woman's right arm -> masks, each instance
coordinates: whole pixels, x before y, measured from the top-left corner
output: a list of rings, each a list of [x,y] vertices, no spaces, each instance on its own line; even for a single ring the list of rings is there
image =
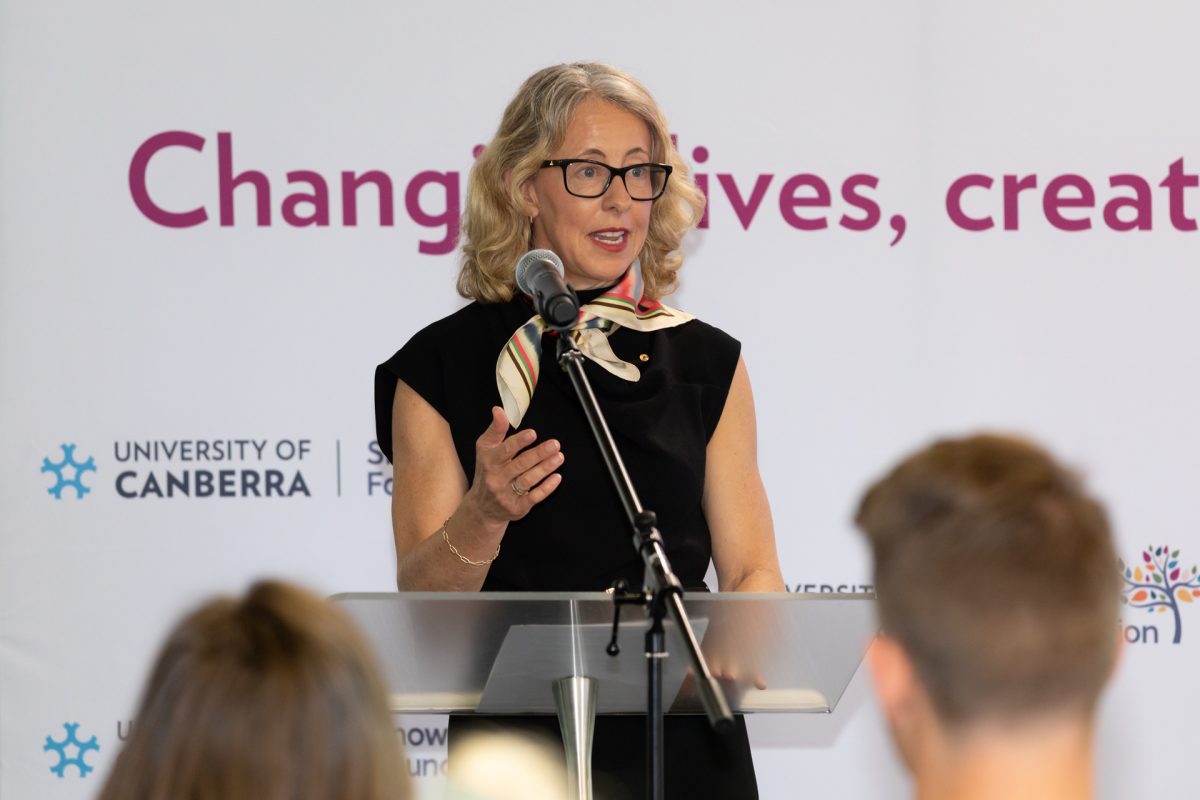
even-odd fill
[[[497,552],[509,522],[519,519],[558,487],[562,477],[555,472],[564,459],[555,439],[531,447],[537,439],[534,430],[522,430],[506,438],[509,422],[502,409],[494,408],[492,422],[476,442],[476,474],[469,488],[447,422],[430,404],[402,381],[398,381],[392,410],[393,466],[392,520],[397,558],[397,587],[402,591],[476,591],[481,588],[489,566],[475,566],[463,560],[488,561]],[[446,535],[463,558],[454,554],[440,532],[447,518]],[[518,495],[512,485],[528,490],[528,494]]]

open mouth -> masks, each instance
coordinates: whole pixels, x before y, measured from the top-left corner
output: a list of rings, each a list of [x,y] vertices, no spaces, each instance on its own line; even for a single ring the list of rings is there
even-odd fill
[[[628,235],[628,231],[623,229],[607,229],[605,230],[597,231],[590,234],[590,238],[602,246],[609,248],[622,248],[626,241]]]

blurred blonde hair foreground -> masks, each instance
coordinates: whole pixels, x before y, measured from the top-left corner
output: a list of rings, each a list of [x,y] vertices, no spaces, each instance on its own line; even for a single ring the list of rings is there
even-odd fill
[[[568,779],[560,751],[539,739],[512,733],[473,734],[456,747],[448,768],[448,781],[445,800],[567,800]]]
[[[98,800],[403,800],[411,796],[402,750],[387,709],[385,689],[373,656],[355,626],[342,612],[307,591],[279,582],[260,582],[239,599],[216,598],[183,618],[169,635],[153,667],[138,709],[132,734],[117,759]]]

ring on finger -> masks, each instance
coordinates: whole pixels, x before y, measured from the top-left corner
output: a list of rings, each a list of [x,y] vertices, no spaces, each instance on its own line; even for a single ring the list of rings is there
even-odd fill
[[[515,495],[519,497],[523,496],[529,493],[530,490],[519,487],[515,479],[510,483],[510,488]]]

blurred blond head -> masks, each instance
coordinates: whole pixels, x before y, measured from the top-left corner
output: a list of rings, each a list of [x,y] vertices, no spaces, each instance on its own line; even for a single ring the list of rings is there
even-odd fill
[[[449,765],[446,800],[567,800],[567,777],[560,753],[542,741],[528,736],[496,733],[492,734],[475,734],[456,747]]]
[[[372,654],[351,621],[336,608],[303,590],[275,581],[255,584],[242,599],[214,599],[185,617],[169,635],[151,671],[129,738],[119,756],[98,800],[395,800],[410,797],[402,750],[387,709],[385,690]]]

